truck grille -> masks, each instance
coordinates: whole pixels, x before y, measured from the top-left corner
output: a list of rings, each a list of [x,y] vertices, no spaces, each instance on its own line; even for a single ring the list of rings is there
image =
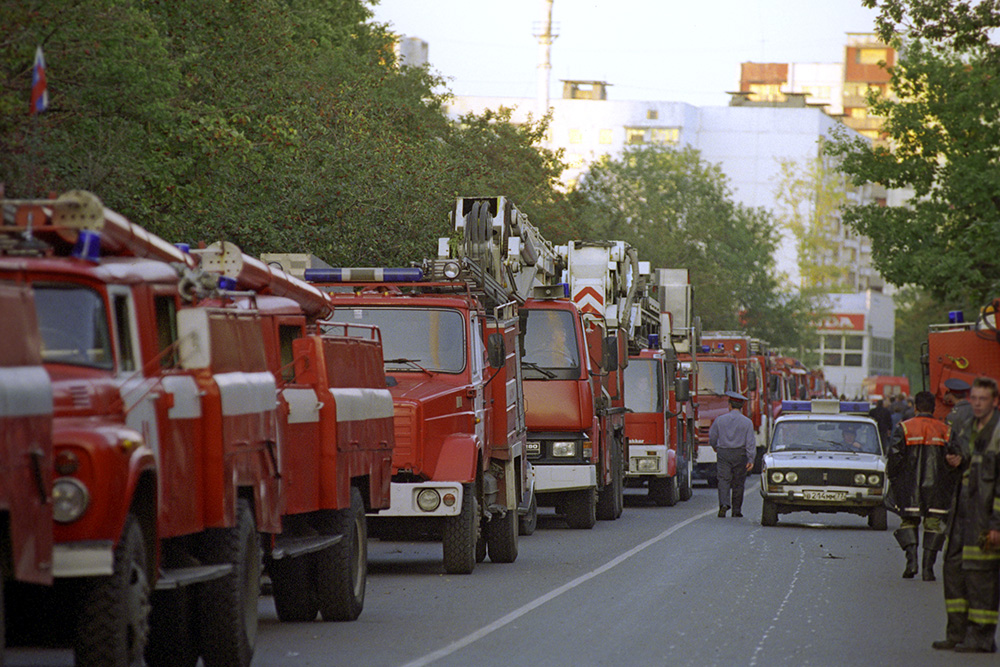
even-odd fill
[[[393,464],[395,468],[409,468],[413,466],[414,448],[417,435],[416,424],[416,411],[414,406],[396,404],[394,408],[394,428],[395,444],[393,452]]]
[[[861,471],[838,469],[796,469],[799,478],[795,485],[798,486],[854,486],[854,475],[859,472],[864,472],[866,475],[874,471]]]

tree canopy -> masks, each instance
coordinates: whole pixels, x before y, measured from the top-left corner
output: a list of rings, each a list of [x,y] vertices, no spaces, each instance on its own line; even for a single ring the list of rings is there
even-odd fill
[[[865,0],[866,5],[879,8],[878,25],[882,38],[900,47],[900,60],[891,72],[891,87],[895,98],[870,96],[870,114],[884,117],[885,142],[874,145],[841,136],[828,150],[843,159],[842,169],[856,185],[876,182],[889,188],[910,189],[914,194],[904,206],[851,206],[845,210],[845,221],[872,241],[873,263],[887,280],[897,285],[919,285],[937,298],[980,301],[997,291],[1000,268],[994,249],[1000,241],[1000,65],[996,47],[983,36],[1000,22],[996,2],[946,2],[942,0]]]

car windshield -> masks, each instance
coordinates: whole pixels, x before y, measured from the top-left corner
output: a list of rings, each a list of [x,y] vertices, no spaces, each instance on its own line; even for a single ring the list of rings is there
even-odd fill
[[[466,331],[462,314],[456,310],[440,309],[374,307],[359,308],[341,307],[336,310],[331,319],[338,322],[379,326],[383,344],[383,357],[386,361],[386,370],[420,372],[424,370],[448,373],[460,373],[465,367]]]
[[[35,302],[42,341],[42,360],[49,363],[59,363],[110,369],[113,363],[108,322],[104,302],[100,294],[89,288],[79,286],[34,284]]]
[[[624,373],[625,381],[625,407],[635,413],[653,413],[662,411],[662,396],[660,390],[661,384],[662,364],[656,360],[650,359],[630,359]]]
[[[777,423],[772,439],[770,448],[772,452],[789,451],[833,451],[840,452],[882,454],[877,430],[874,424],[860,421],[830,420],[788,420]]]
[[[703,394],[710,393],[721,395],[728,391],[737,391],[735,364],[723,362],[698,361],[698,392]]]

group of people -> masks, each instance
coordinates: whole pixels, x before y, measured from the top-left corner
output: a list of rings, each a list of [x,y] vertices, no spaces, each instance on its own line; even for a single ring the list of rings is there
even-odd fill
[[[922,580],[935,581],[934,568],[938,553],[944,548],[943,578],[947,626],[945,639],[932,642],[935,649],[969,653],[991,653],[996,651],[995,634],[1000,608],[1000,438],[997,381],[987,377],[976,377],[971,385],[957,377],[945,380],[945,401],[954,405],[943,422],[933,417],[936,401],[933,393],[922,390],[914,398],[915,415],[891,427],[886,467],[890,485],[888,503],[901,516],[901,527],[893,534],[907,557],[903,578],[913,578],[922,568]],[[919,527],[923,524],[923,557],[918,566]]]

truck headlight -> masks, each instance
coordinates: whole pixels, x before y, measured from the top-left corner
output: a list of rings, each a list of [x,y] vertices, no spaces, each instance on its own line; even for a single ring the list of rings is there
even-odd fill
[[[434,489],[422,489],[417,495],[417,505],[422,511],[431,512],[438,508],[441,501],[439,493]]]
[[[577,443],[574,441],[557,441],[552,443],[552,457],[572,457],[576,455],[576,447]]]
[[[659,462],[657,458],[653,457],[638,457],[636,460],[636,468],[638,472],[652,472],[654,473],[659,471]]]
[[[77,479],[72,477],[63,477],[55,480],[53,484],[52,496],[53,502],[53,519],[60,523],[70,523],[80,518],[86,510],[89,504],[89,493],[85,485]]]

